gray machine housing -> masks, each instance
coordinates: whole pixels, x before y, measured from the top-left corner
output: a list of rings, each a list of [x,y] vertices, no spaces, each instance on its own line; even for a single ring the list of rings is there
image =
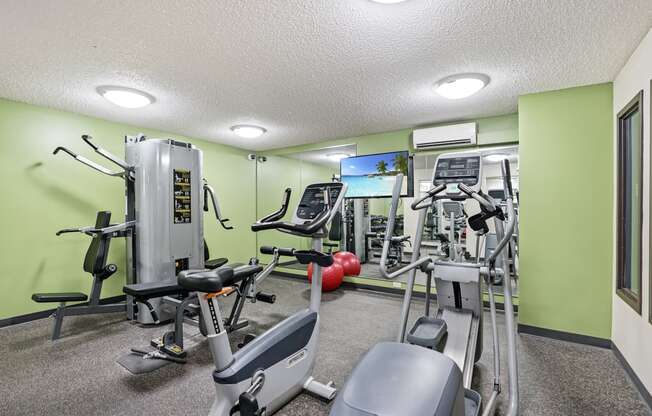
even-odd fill
[[[126,221],[135,221],[135,226],[127,241],[127,284],[174,280],[179,271],[190,269],[200,269],[204,267],[203,218],[202,151],[191,144],[168,139],[147,139],[143,136],[126,136],[125,141],[126,162],[132,169],[132,178],[126,178],[127,187],[126,198]],[[134,308],[134,301],[128,298],[128,312],[130,318],[146,324],[154,322],[148,308]],[[174,307],[163,303],[157,298],[149,300],[162,322],[174,317]]]

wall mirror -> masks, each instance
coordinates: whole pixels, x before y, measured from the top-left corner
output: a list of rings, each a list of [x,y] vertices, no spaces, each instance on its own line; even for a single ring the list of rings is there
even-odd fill
[[[357,154],[356,144],[346,145],[329,147],[313,150],[276,155],[268,155],[263,158],[259,158],[257,162],[257,205],[256,210],[258,219],[274,211],[280,207],[284,190],[290,186],[292,192],[290,207],[286,219],[291,215],[290,211],[296,206],[303,190],[309,184],[321,182],[330,182],[339,177],[340,171],[340,160]],[[262,231],[257,234],[257,247],[264,245],[282,247],[291,247],[299,249],[309,249],[310,239],[290,235],[273,231]],[[343,244],[344,236],[340,235],[331,235],[333,240],[324,239],[324,251],[338,251]],[[305,270],[306,266],[298,263],[295,259],[287,258],[282,258],[279,265],[282,269],[297,270]],[[264,264],[269,260],[269,256],[258,255]]]
[[[453,249],[461,261],[474,262],[479,256],[482,260],[497,244],[493,223],[489,222],[490,232],[479,237],[468,226],[466,221],[468,217],[480,211],[476,201],[470,200],[463,203],[443,200],[436,203],[428,209],[423,233],[420,255],[430,255],[436,258],[446,258]],[[345,206],[345,239],[343,249],[356,253],[362,260],[362,269],[361,276],[384,281],[379,271],[383,239],[385,234],[391,202],[391,198],[371,198],[369,199],[347,199]],[[506,146],[480,149],[483,161],[482,180],[482,190],[498,201],[503,201],[504,195],[500,163],[505,158],[509,159],[512,169],[512,184],[517,193],[519,188],[518,146]],[[402,198],[399,205],[393,235],[409,237],[402,242],[391,247],[387,265],[389,269],[396,269],[409,262],[413,252],[412,243],[417,226],[418,214],[410,209],[413,198]],[[433,171],[438,154],[416,154],[414,158],[413,188],[415,197],[424,195],[432,186]],[[518,229],[510,247],[510,271],[514,277],[518,277]],[[416,284],[424,286],[426,278],[425,274],[417,272]],[[396,282],[406,282],[407,273],[395,279]],[[496,288],[497,293],[502,293],[502,287],[499,283]],[[514,293],[517,293],[517,283],[513,284]],[[518,197],[514,204],[518,211]]]
[[[310,183],[340,180],[340,161],[358,155],[354,144],[266,157],[257,163],[258,205],[257,210],[259,217],[278,209],[284,189],[289,186],[295,191],[290,204],[296,204],[301,189]],[[360,277],[378,281],[381,285],[386,286],[387,280],[381,276],[379,269],[384,236],[386,231],[391,202],[391,197],[357,197],[344,199],[339,233],[324,241],[324,251],[346,250],[354,253],[362,260]],[[436,258],[445,258],[453,249],[462,261],[475,261],[478,255],[482,260],[496,244],[493,222],[489,224],[490,230],[486,235],[478,236],[467,226],[466,219],[480,210],[475,201],[470,200],[463,203],[451,201],[439,201],[429,209],[422,237],[421,255],[430,255]],[[482,180],[482,189],[499,202],[504,196],[500,164],[504,158],[508,158],[512,167],[512,184],[517,193],[519,188],[518,170],[518,146],[504,146],[480,149],[483,161]],[[393,235],[406,237],[404,241],[391,247],[387,266],[392,270],[408,263],[413,253],[412,246],[418,215],[409,208],[414,198],[404,197],[400,200]],[[416,154],[411,161],[413,196],[423,195],[431,187],[433,171],[438,154]],[[261,231],[258,236],[258,245],[292,246],[298,248],[308,248],[308,240],[293,236]],[[375,162],[368,167],[375,172],[366,174],[380,183],[374,190],[382,188],[392,170],[402,170],[403,160],[394,161],[397,155],[391,155],[387,163]],[[510,247],[511,259],[510,272],[517,277],[518,273],[518,231]],[[298,264],[294,259],[284,259],[281,267],[290,271],[305,270],[305,266]],[[416,285],[425,285],[426,275],[418,271]],[[406,273],[393,280],[393,283],[404,282],[408,279]],[[363,195],[368,195],[362,185],[356,185]],[[498,294],[503,290],[500,284],[495,287]],[[348,196],[359,196],[353,192]],[[515,205],[518,211],[518,198]],[[517,293],[516,283],[513,292]]]

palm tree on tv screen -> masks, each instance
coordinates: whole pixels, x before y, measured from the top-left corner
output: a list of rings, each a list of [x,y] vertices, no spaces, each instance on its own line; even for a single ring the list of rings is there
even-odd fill
[[[376,168],[379,173],[384,174],[387,172],[387,164],[384,160],[380,160],[376,165]]]
[[[395,169],[406,175],[408,174],[408,158],[402,153],[400,153],[395,156],[393,163],[395,167]]]

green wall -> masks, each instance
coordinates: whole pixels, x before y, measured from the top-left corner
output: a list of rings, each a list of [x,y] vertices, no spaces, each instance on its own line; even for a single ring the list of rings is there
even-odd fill
[[[82,271],[82,262],[89,240],[84,235],[74,234],[55,237],[57,229],[93,224],[97,210],[111,210],[114,223],[124,220],[124,184],[121,180],[102,175],[87,168],[64,154],[53,156],[52,151],[57,146],[62,145],[99,162],[104,161],[80,140],[80,134],[91,134],[101,146],[118,155],[123,155],[123,136],[142,132],[152,137],[174,138],[194,143],[204,151],[204,175],[216,189],[224,215],[231,220],[236,230],[228,232],[221,229],[211,216],[205,218],[206,237],[213,256],[224,256],[236,261],[243,261],[254,255],[256,247],[255,235],[248,230],[255,217],[255,163],[246,159],[247,152],[217,144],[10,101],[0,99],[0,175],[5,182],[0,221],[0,263],[3,269],[0,281],[0,319],[51,308],[52,304],[36,304],[29,299],[33,292],[64,291],[89,291],[92,278]],[[118,265],[121,274],[124,269],[124,240],[118,239],[112,242],[110,261]],[[125,275],[119,275],[105,281],[104,297],[120,295]]]
[[[611,317],[612,235],[612,84],[602,84],[523,96],[519,100],[520,185],[521,198],[520,213],[520,298],[519,321],[523,324],[610,339]]]

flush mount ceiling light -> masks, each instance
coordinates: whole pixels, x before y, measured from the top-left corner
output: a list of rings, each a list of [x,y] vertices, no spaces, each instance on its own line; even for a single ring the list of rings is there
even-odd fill
[[[267,130],[261,127],[252,125],[237,125],[230,128],[238,136],[244,138],[256,138],[262,136]]]
[[[485,156],[485,158],[488,162],[496,163],[500,162],[505,159],[508,159],[509,157],[508,155],[504,154],[492,154]]]
[[[371,0],[372,2],[384,4],[393,4],[400,3],[405,1],[407,0]]]
[[[152,95],[132,88],[113,86],[101,86],[97,88],[97,92],[107,100],[116,105],[125,108],[131,109],[142,108],[152,103],[156,100]]]
[[[338,152],[336,153],[327,154],[326,157],[327,157],[332,160],[336,161],[340,161],[345,158],[351,157],[352,156],[346,153]]]
[[[468,97],[478,92],[488,84],[490,80],[488,76],[483,74],[458,74],[444,78],[436,83],[434,87],[436,92],[443,97],[449,99],[460,99]]]

